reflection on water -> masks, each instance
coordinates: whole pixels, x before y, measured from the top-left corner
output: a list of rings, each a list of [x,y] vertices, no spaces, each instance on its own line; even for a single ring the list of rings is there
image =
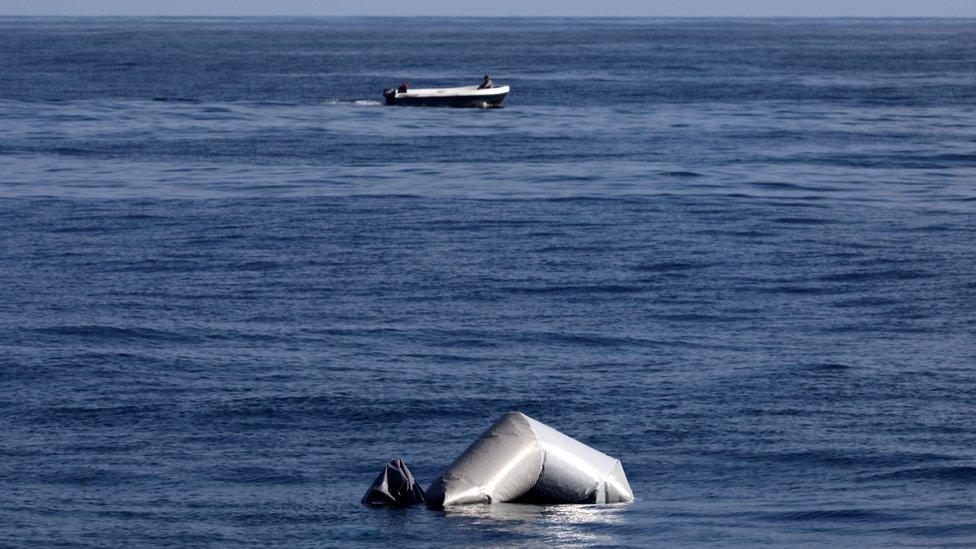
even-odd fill
[[[466,521],[466,525],[482,530],[495,528],[524,535],[551,544],[620,545],[624,540],[618,537],[614,527],[625,524],[625,514],[630,506],[626,504],[612,505],[536,505],[503,503],[490,505],[472,505],[452,507],[444,510],[445,518]]]

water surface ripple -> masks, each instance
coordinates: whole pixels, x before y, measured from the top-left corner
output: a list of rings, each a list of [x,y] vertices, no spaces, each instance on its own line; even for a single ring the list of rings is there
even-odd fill
[[[181,19],[0,19],[0,488],[0,545],[490,545],[958,545],[976,543],[976,338],[976,132],[976,22],[956,20]],[[496,506],[433,512],[364,510],[358,500],[385,460],[401,456],[428,482],[500,413],[518,409],[622,459],[638,500],[624,507]],[[408,79],[417,86],[476,81],[485,71],[514,88],[506,108],[488,111],[385,108],[376,101],[383,87]]]

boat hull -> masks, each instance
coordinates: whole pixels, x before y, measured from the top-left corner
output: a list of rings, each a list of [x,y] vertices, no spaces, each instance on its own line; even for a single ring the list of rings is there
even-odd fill
[[[476,95],[450,95],[428,96],[413,96],[409,94],[398,93],[392,90],[388,90],[384,94],[387,105],[396,106],[437,107],[466,108],[500,108],[508,93],[508,89],[492,94],[489,89],[484,93]]]

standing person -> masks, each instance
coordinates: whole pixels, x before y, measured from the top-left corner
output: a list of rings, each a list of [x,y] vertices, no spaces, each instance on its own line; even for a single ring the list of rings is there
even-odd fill
[[[485,75],[484,78],[483,83],[477,88],[480,89],[487,89],[492,88],[493,84],[491,79],[489,75]]]

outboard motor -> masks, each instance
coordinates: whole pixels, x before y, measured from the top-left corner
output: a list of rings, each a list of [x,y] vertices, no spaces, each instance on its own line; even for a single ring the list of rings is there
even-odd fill
[[[390,105],[394,104],[394,101],[396,93],[396,89],[390,88],[384,90],[383,94],[387,104]]]

